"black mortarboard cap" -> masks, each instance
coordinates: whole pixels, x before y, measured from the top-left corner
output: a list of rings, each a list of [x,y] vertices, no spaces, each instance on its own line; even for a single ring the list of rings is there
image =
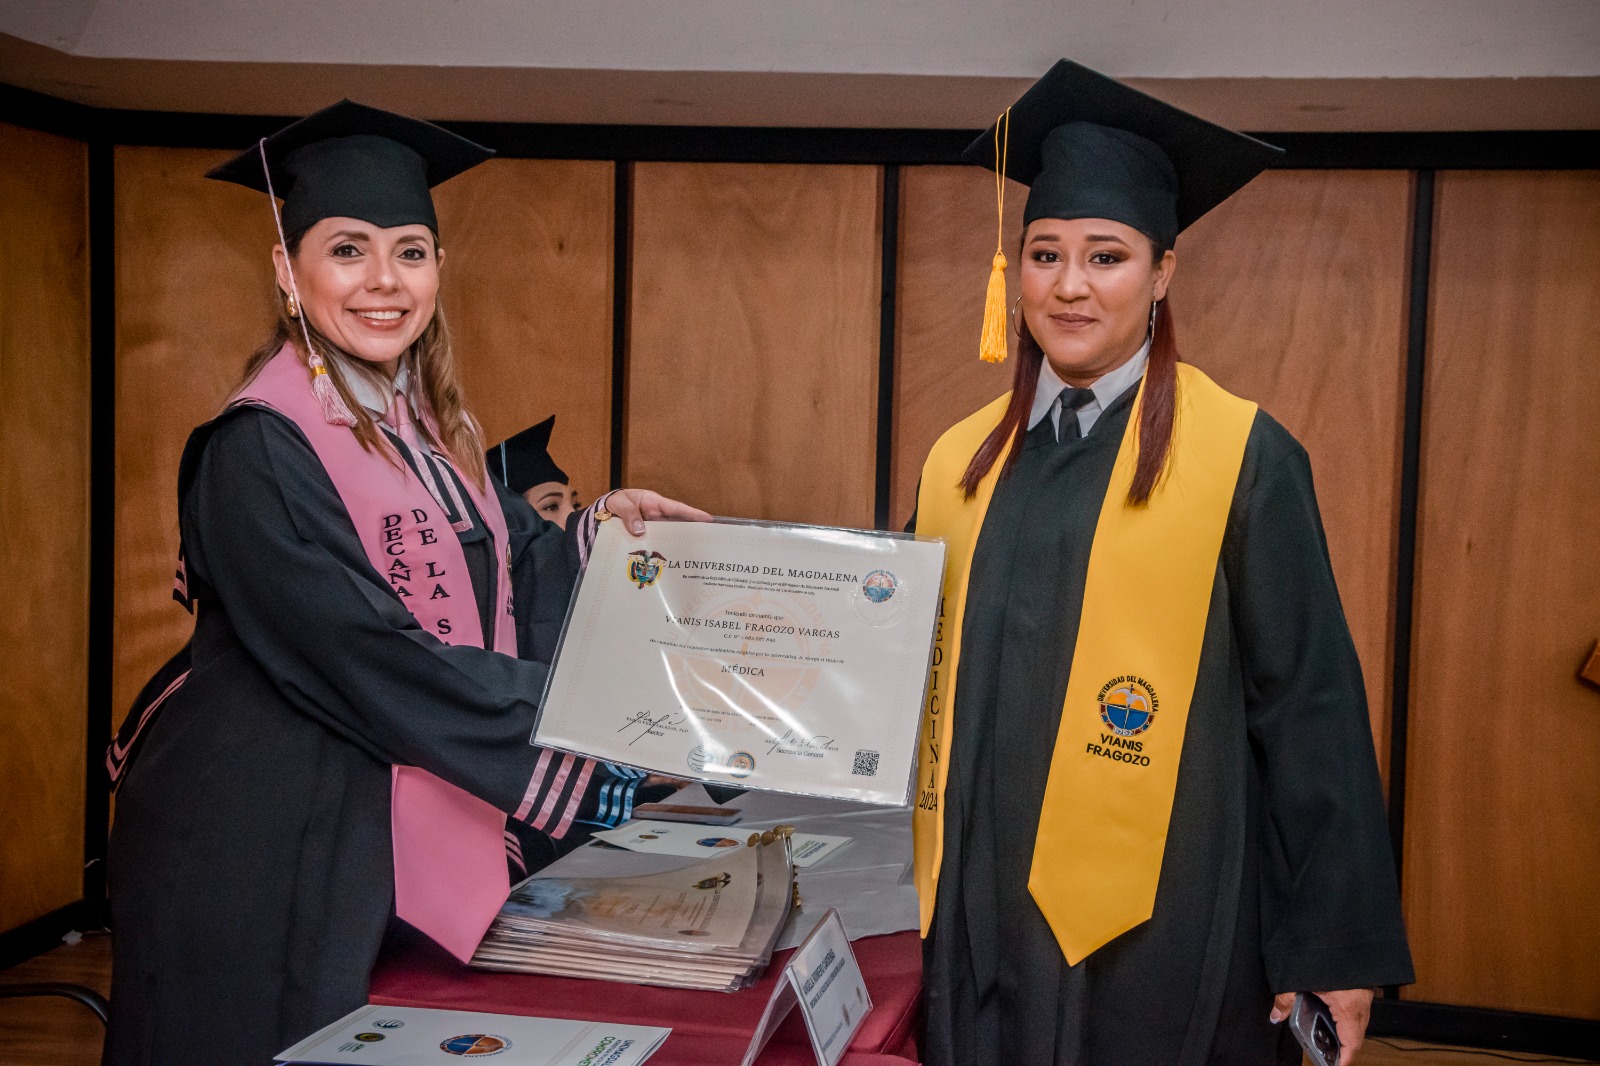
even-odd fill
[[[420,223],[438,229],[430,188],[492,157],[493,151],[430,123],[344,100],[291,124],[265,139],[266,156],[271,168],[271,190],[283,199],[282,223],[285,234],[295,236],[316,222],[329,217],[357,218],[383,228]],[[266,192],[269,188],[259,144],[210,171],[207,176]]]
[[[1031,187],[1023,223],[1042,218],[1106,218],[1130,225],[1169,249],[1181,231],[1233,194],[1282,156],[1282,150],[1200,118],[1063,58],[1010,108],[1007,116],[972,143],[963,154],[963,161],[999,170],[995,139],[998,127],[1006,176]]]
[[[512,491],[521,494],[536,485],[548,482],[569,483],[568,475],[550,458],[548,447],[556,417],[552,416],[542,422],[518,433],[490,449],[486,454],[486,462],[489,472]]]

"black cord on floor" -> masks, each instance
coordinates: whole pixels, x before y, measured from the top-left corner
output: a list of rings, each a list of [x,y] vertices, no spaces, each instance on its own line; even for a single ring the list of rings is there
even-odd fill
[[[1402,1046],[1382,1037],[1368,1036],[1366,1041],[1381,1044],[1393,1050],[1403,1052],[1432,1052],[1447,1051],[1455,1054],[1479,1056],[1518,1062],[1533,1063],[1584,1063],[1595,1062],[1600,1060],[1551,1057],[1529,1057],[1492,1051],[1431,1044],[1424,1044],[1412,1047]]]

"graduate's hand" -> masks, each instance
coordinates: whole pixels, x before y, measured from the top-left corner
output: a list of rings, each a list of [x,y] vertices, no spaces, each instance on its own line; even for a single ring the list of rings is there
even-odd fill
[[[1326,1003],[1334,1019],[1341,1048],[1339,1066],[1349,1066],[1362,1043],[1369,1020],[1374,993],[1371,988],[1314,993]],[[1275,997],[1271,1015],[1272,1024],[1278,1024],[1288,1018],[1293,1006],[1295,993],[1280,993]]]
[[[704,521],[712,521],[712,516],[705,512],[647,489],[616,489],[605,498],[605,509],[622,522],[629,533],[640,537],[645,531],[644,520]]]

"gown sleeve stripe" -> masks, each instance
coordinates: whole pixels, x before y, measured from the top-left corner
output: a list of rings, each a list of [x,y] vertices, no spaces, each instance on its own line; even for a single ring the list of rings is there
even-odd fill
[[[582,824],[589,824],[606,828],[615,828],[631,819],[637,791],[649,775],[648,771],[609,762],[598,764],[608,778],[598,789],[596,809],[592,817],[575,819]]]
[[[618,825],[631,819],[636,792],[643,779],[642,775],[626,783],[623,806],[618,823]]]
[[[187,569],[187,563],[183,546],[180,541],[178,557],[175,570],[172,598],[192,614],[193,612],[192,600],[189,593]]]
[[[146,726],[165,701],[182,686],[190,674],[190,670],[186,670],[177,677],[142,711],[132,732],[128,734],[124,744],[121,731],[107,748],[106,765],[109,778],[113,785],[117,783],[127,764],[127,758]]]
[[[504,834],[505,847],[508,859],[520,874],[525,876],[528,872],[519,841],[515,834],[508,829]]]
[[[541,749],[540,757],[531,776],[522,801],[514,815],[518,821],[527,821],[540,790],[541,783],[543,782],[553,754],[551,749]]]
[[[545,795],[544,801],[537,815],[530,821],[535,828],[545,829],[554,813],[559,798],[576,760],[571,754],[564,754],[560,765]]]
[[[593,760],[584,759],[582,769],[576,784],[572,790],[569,800],[560,822],[550,833],[552,837],[558,839],[562,838],[570,827],[582,803],[587,785],[596,765]]]
[[[597,809],[593,820],[593,824],[605,826],[611,825],[611,813],[613,806],[613,794],[616,790],[618,782],[614,775],[599,788]]]

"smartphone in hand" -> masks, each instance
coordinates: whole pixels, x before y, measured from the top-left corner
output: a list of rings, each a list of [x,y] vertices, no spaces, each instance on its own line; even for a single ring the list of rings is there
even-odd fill
[[[1335,1022],[1327,1005],[1321,998],[1311,993],[1298,993],[1295,998],[1288,1021],[1291,1029],[1305,1052],[1312,1066],[1338,1066],[1341,1050]]]

